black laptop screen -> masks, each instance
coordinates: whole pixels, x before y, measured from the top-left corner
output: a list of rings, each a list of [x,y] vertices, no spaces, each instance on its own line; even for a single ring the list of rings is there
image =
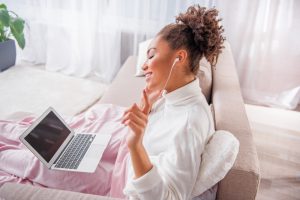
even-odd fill
[[[51,110],[38,125],[24,138],[48,163],[54,155],[67,137],[70,133],[70,131],[61,121]]]

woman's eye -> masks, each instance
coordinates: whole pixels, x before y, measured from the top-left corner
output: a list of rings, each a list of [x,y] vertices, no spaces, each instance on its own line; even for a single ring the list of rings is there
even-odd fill
[[[154,57],[154,55],[149,55],[148,59],[150,59]]]

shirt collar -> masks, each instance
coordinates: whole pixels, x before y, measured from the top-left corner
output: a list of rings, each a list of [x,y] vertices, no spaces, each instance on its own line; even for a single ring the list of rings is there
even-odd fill
[[[201,95],[201,89],[199,85],[199,80],[197,77],[196,79],[189,83],[169,93],[163,94],[163,98],[165,99],[167,105],[168,104],[172,104],[179,103],[186,100],[191,98],[192,97]]]

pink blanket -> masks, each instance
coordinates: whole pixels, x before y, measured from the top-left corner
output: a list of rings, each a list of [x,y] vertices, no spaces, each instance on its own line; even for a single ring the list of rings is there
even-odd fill
[[[128,133],[129,129],[121,124],[121,118],[125,108],[111,105],[101,105],[97,104],[85,112],[72,118],[64,118],[71,127],[77,132],[85,132],[101,134],[102,133],[111,133],[112,137],[104,153],[95,173],[89,173],[67,172],[50,170],[46,167],[19,141],[19,137],[30,125],[36,119],[31,116],[26,117],[21,120],[11,121],[0,120],[0,186],[7,182],[15,182],[53,188],[80,192],[121,198],[124,197],[122,191],[125,185],[126,175],[127,159],[129,155],[126,146],[124,136]]]

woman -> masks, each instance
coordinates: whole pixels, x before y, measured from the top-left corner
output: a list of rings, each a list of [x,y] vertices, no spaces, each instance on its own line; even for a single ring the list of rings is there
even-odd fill
[[[200,58],[204,57],[214,66],[221,51],[224,39],[222,35],[223,29],[217,18],[218,11],[214,9],[207,10],[198,6],[193,6],[188,8],[187,12],[178,16],[175,24],[168,25],[160,31],[150,45],[147,54],[147,60],[144,64],[143,68],[146,78],[146,87],[143,92],[142,103],[141,107],[135,104],[125,111],[122,123],[129,127],[131,131],[126,140],[130,155],[130,164],[127,184],[124,191],[127,196],[140,199],[191,199],[200,166],[201,156],[205,145],[214,131],[212,118],[209,107],[199,88],[199,81],[196,77],[199,67]]]
[[[201,161],[201,155],[206,143],[214,132],[213,123],[209,107],[201,91],[196,75],[199,67],[198,62],[204,56],[214,67],[221,49],[224,40],[222,36],[223,29],[219,26],[215,9],[207,10],[198,6],[193,6],[188,9],[186,13],[179,15],[176,19],[176,23],[168,25],[159,32],[149,47],[147,54],[148,58],[143,67],[146,77],[146,87],[143,92],[142,105],[138,106],[134,104],[128,110],[111,105],[96,105],[87,111],[69,120],[68,125],[77,132],[106,133],[111,130],[112,137],[95,172],[91,174],[50,170],[22,145],[18,138],[34,121],[33,117],[29,116],[17,122],[0,120],[0,177],[0,186],[6,182],[26,183],[48,187],[100,195],[106,195],[116,197],[124,197],[124,193],[129,198],[158,200],[163,199],[194,199],[197,190],[194,186],[197,180]],[[120,126],[120,121],[127,126]]]

